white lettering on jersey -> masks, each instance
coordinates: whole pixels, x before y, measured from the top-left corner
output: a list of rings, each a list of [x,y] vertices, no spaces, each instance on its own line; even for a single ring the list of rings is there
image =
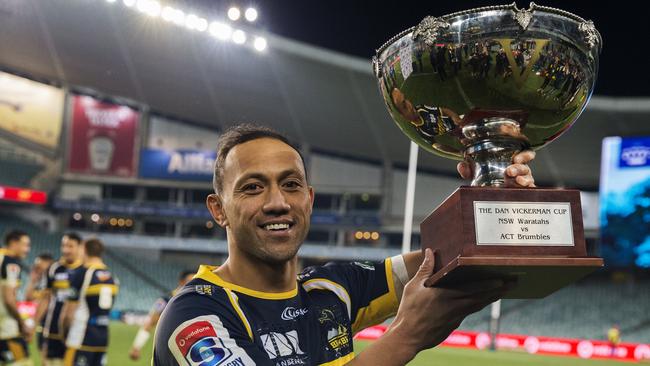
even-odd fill
[[[286,321],[292,320],[300,316],[305,315],[309,312],[307,308],[301,308],[297,309],[293,307],[288,307],[283,310],[283,311],[280,318]]]
[[[168,341],[168,347],[179,365],[200,366],[254,366],[255,363],[242,348],[238,346],[221,321],[217,315],[204,315],[184,322],[175,329]]]
[[[286,333],[272,332],[266,334],[262,334],[260,338],[265,349],[270,359],[274,359],[280,357],[305,354],[301,349],[300,350],[298,337],[296,329]]]

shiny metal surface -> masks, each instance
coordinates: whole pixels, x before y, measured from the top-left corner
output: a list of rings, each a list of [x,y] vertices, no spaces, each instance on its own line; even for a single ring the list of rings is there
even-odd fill
[[[531,4],[528,9],[520,9],[514,4],[473,9],[438,17],[426,16],[420,24],[397,35],[377,50],[373,65],[385,103],[394,121],[409,138],[426,150],[445,157],[473,162],[475,175],[471,185],[502,185],[504,168],[510,163],[512,156],[523,149],[539,149],[557,138],[573,124],[584,109],[594,88],[602,39],[592,22],[562,10]]]

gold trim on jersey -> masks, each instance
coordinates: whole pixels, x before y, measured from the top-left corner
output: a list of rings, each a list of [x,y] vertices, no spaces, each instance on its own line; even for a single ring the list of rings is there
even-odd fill
[[[109,268],[104,264],[90,264],[86,266],[89,269],[99,269],[101,270]]]
[[[116,284],[105,284],[101,283],[99,284],[94,284],[87,287],[85,294],[88,295],[99,295],[100,292],[102,288],[107,288],[107,287],[111,289],[113,295],[117,294],[119,290]]]
[[[385,261],[385,265],[386,279],[388,287],[388,292],[370,301],[370,303],[366,306],[358,309],[354,323],[352,325],[352,332],[355,333],[369,326],[379,324],[396,313],[399,306],[399,302],[396,293],[393,280],[392,263],[392,259],[388,258]]]
[[[58,289],[66,289],[70,287],[70,285],[69,280],[55,280],[57,281],[53,281],[52,286],[53,288]]]
[[[227,282],[219,277],[218,275],[213,272],[218,266],[201,265],[197,273],[193,278],[203,279],[204,280],[227,289],[253,297],[272,300],[280,300],[289,299],[297,296],[298,291],[296,282],[296,288],[292,290],[284,292],[273,293],[254,290]]]
[[[253,336],[250,324],[247,319],[242,310],[239,304],[237,295],[228,288],[224,288],[224,290],[228,296],[229,300],[230,300],[231,304],[243,323],[250,338],[253,342]]]
[[[75,269],[81,266],[82,266],[83,262],[81,260],[77,260],[72,263],[66,263],[62,258],[59,260],[59,264],[69,270]]]
[[[348,354],[332,361],[327,362],[319,365],[320,366],[341,366],[346,364],[352,360],[355,356],[355,352],[352,352]]]

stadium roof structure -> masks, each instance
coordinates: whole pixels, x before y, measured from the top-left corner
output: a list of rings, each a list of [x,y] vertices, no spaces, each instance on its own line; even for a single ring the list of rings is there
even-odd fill
[[[223,130],[233,123],[250,122],[265,124],[287,133],[292,139],[314,150],[362,160],[405,167],[408,161],[408,142],[389,117],[379,93],[369,60],[342,54],[265,33],[269,48],[262,52],[215,39],[207,33],[181,29],[157,18],[148,18],[115,4],[96,0],[23,1],[11,0],[0,3],[0,68],[64,86],[72,90],[122,98],[144,106],[155,112]],[[650,135],[650,98],[619,98],[595,96],[576,124],[563,136],[539,152],[534,167],[535,177],[540,184],[596,189],[599,181],[601,139],[613,135]],[[420,154],[419,168],[434,173],[456,176],[454,162],[428,154]]]

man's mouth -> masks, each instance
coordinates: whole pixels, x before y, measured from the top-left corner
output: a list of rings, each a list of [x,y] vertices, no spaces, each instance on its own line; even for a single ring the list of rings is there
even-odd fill
[[[293,225],[293,223],[285,222],[281,223],[269,223],[261,225],[259,226],[263,229],[267,231],[274,232],[280,232],[290,230]]]

